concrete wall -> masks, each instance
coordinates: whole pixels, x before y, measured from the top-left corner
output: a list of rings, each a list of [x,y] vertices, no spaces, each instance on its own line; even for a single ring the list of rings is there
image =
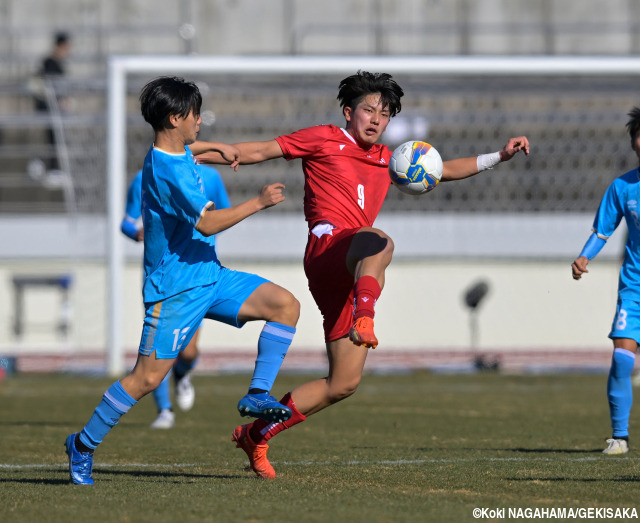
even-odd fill
[[[0,23],[8,52],[25,58],[37,56],[48,51],[53,30],[66,29],[75,34],[75,57],[83,60],[115,53],[275,54],[304,53],[319,54],[515,54],[622,54],[638,52],[638,41],[633,28],[640,8],[635,0],[609,0],[604,10],[602,2],[594,0],[560,0],[537,2],[526,0],[348,0],[324,0],[320,3],[301,0],[120,0],[88,2],[84,0],[0,0]]]
[[[493,215],[426,214],[382,214],[376,225],[394,237],[395,255],[387,275],[387,284],[378,306],[377,333],[388,350],[464,348],[470,347],[469,314],[461,298],[467,288],[480,279],[488,281],[491,291],[479,311],[479,343],[485,347],[506,349],[608,347],[607,335],[615,305],[619,262],[626,231],[617,231],[592,265],[592,271],[579,282],[571,280],[569,266],[589,235],[592,215],[497,214]],[[107,340],[106,309],[108,284],[104,217],[82,216],[71,224],[63,217],[18,217],[0,219],[0,236],[4,247],[0,255],[0,352],[54,350],[103,351]],[[291,290],[304,305],[296,343],[301,348],[323,347],[321,319],[308,290],[301,263],[307,232],[302,216],[265,213],[262,217],[248,219],[217,239],[221,262],[234,269],[256,272]],[[15,314],[13,276],[70,274],[73,279],[71,290],[71,330],[68,340],[61,340],[54,328],[61,313],[59,290],[54,288],[29,288],[24,295],[25,336],[17,340],[11,331]],[[140,261],[143,247],[122,237],[128,260],[125,266],[123,312],[125,349],[135,351],[139,340],[142,315]],[[239,331],[209,322],[201,341],[206,350],[253,349],[260,325],[250,325]]]
[[[388,271],[386,286],[377,306],[376,331],[381,343],[381,350],[416,350],[467,349],[470,345],[469,313],[463,302],[464,291],[474,283],[482,279],[490,284],[490,292],[478,311],[479,348],[523,350],[534,349],[600,349],[609,347],[607,336],[615,307],[618,263],[610,260],[594,261],[590,273],[577,283],[570,278],[570,261],[532,261],[442,260],[395,260]],[[97,263],[33,262],[24,261],[0,262],[0,353],[23,353],[47,351],[103,351],[106,339],[105,317],[107,280],[105,266]],[[302,303],[302,314],[295,343],[298,348],[323,348],[321,318],[308,291],[300,262],[248,263],[233,263],[232,268],[258,273],[291,290]],[[14,316],[12,278],[16,274],[56,274],[72,272],[74,281],[71,293],[71,334],[65,343],[56,334],[54,328],[61,313],[58,290],[51,288],[33,288],[25,293],[25,334],[20,342],[13,338],[11,327]],[[143,309],[140,294],[141,272],[138,262],[129,262],[125,272],[125,298],[122,307],[124,319],[124,343],[126,350],[136,350],[139,340]],[[253,350],[261,325],[251,324],[240,330],[207,322],[200,342],[205,351]]]

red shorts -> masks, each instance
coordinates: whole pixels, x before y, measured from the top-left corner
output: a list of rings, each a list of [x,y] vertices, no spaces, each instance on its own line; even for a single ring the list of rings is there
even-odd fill
[[[324,234],[319,238],[310,231],[304,259],[304,267],[310,291],[323,317],[323,325],[326,343],[343,337],[347,335],[353,323],[353,297],[354,276],[349,273],[346,264],[347,254],[354,236],[361,228],[354,229],[333,229],[331,234]]]

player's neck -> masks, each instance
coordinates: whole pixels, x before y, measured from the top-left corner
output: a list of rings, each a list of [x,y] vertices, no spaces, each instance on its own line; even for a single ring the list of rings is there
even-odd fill
[[[178,138],[175,133],[167,132],[159,132],[155,134],[154,147],[171,154],[183,154],[185,151],[185,145],[184,141]]]

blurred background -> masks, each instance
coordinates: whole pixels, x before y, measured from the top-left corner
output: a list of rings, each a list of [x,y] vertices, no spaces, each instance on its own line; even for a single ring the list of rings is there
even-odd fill
[[[110,0],[0,0],[0,360],[5,370],[104,370],[109,332],[107,181],[108,64],[112,56],[223,57],[352,57],[354,73],[364,57],[441,57],[454,63],[462,57],[547,57],[615,59],[640,53],[640,4],[632,0],[610,0],[607,5],[591,0],[326,0],[317,3],[300,0]],[[402,112],[391,122],[384,140],[391,147],[410,139],[429,140],[446,160],[499,150],[510,136],[528,135],[533,152],[471,179],[441,186],[424,197],[409,197],[391,188],[377,225],[395,239],[396,252],[377,311],[376,324],[381,345],[367,362],[373,371],[422,366],[446,370],[475,369],[479,360],[506,370],[601,369],[608,367],[610,344],[606,337],[613,317],[625,230],[616,232],[580,283],[572,281],[569,266],[586,241],[600,199],[611,180],[638,165],[625,128],[628,110],[639,104],[636,69],[625,75],[579,74],[525,75],[401,73],[395,77],[405,90]],[[220,236],[219,257],[225,265],[265,276],[293,291],[304,305],[298,333],[285,365],[292,369],[323,367],[325,359],[320,317],[306,287],[301,262],[307,233],[302,212],[303,180],[300,163],[279,161],[243,168],[239,174],[220,167],[232,204],[253,196],[267,182],[284,181],[288,200]],[[236,74],[182,74],[198,83],[204,96],[201,138],[227,142],[264,140],[318,123],[344,124],[335,95],[343,74],[255,74],[250,69]],[[208,322],[201,337],[201,372],[235,371],[252,364],[259,325],[249,325],[240,331]],[[140,246],[122,236],[125,253],[121,329],[128,363],[135,358],[142,320]],[[153,76],[130,71],[126,79],[126,185],[139,169],[153,136],[138,112],[138,90]]]

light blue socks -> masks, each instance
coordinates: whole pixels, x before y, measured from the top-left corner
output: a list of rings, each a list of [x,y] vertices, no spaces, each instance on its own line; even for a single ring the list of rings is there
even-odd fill
[[[131,407],[138,402],[128,394],[121,385],[119,380],[110,386],[104,394],[102,400],[94,412],[86,426],[82,430],[79,437],[82,444],[91,449],[95,449],[102,441],[107,434],[118,422],[121,416],[127,413]]]
[[[296,331],[295,327],[288,326],[280,323],[272,322],[267,322],[263,328],[258,343],[258,354],[255,365],[254,371],[249,389],[259,389],[270,392],[292,340]]]
[[[607,384],[607,394],[609,403],[611,422],[613,433],[613,438],[617,438],[628,437],[628,428],[630,412],[633,400],[633,395],[631,379],[631,375],[634,367],[635,355],[627,350],[616,348],[613,354],[611,366]]]

